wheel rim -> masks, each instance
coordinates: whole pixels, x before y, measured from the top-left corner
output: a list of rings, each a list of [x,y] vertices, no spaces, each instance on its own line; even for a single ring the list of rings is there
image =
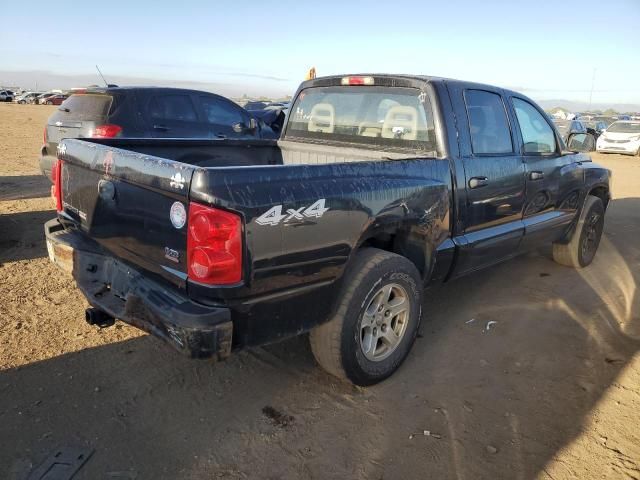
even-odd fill
[[[362,352],[367,359],[373,361],[380,361],[386,358],[394,352],[400,344],[407,329],[407,325],[410,317],[410,304],[407,292],[401,285],[393,283],[384,286],[377,291],[363,313],[360,324],[360,344]]]
[[[584,233],[582,245],[581,247],[583,260],[588,261],[594,256],[598,247],[601,235],[601,222],[602,216],[597,212],[592,212],[585,221],[584,228]]]

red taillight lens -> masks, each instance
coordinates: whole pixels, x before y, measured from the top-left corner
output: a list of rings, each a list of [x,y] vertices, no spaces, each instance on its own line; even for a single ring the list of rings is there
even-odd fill
[[[115,137],[122,132],[122,127],[118,125],[112,124],[106,124],[95,127],[92,137],[95,138],[111,138]]]
[[[43,144],[46,145],[47,143],[47,127],[44,128],[43,137]]]
[[[242,222],[241,217],[233,213],[194,203],[189,204],[187,250],[188,274],[190,279],[202,283],[214,285],[220,285],[238,283],[242,277]]]
[[[56,208],[57,212],[62,212],[62,160],[57,159],[52,169],[52,179],[54,184],[51,188],[51,194],[56,204]]]

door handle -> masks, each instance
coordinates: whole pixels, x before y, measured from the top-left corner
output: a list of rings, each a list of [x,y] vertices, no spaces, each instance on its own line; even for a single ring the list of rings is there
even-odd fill
[[[226,139],[227,137],[226,135],[222,134],[216,134],[216,137],[220,139]]]
[[[167,126],[163,125],[153,125],[153,128],[156,130],[163,131],[167,131],[170,129]]]
[[[472,189],[483,187],[488,185],[488,178],[486,177],[472,177],[469,181],[469,187]]]
[[[540,171],[531,171],[529,174],[530,181],[531,180],[540,180],[544,178],[544,173]]]

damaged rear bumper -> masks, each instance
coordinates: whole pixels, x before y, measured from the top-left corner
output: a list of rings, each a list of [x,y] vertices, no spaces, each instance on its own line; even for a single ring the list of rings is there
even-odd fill
[[[209,358],[224,359],[231,353],[233,327],[229,309],[202,305],[191,300],[181,292],[165,287],[109,255],[96,243],[77,232],[66,231],[56,218],[45,223],[45,233],[50,259],[64,270],[72,274],[79,288],[92,306],[104,311],[113,317],[150,333],[164,340],[179,351],[193,358]]]

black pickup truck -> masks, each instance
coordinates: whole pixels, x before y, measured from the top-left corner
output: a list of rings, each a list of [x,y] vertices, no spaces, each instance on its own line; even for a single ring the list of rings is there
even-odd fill
[[[329,372],[361,386],[384,380],[400,366],[414,342],[423,313],[423,291],[427,284],[451,280],[552,242],[554,257],[559,263],[579,268],[590,264],[598,248],[610,195],[608,170],[592,162],[586,154],[569,150],[543,111],[524,95],[487,85],[432,77],[375,74],[325,77],[304,82],[296,94],[280,140],[104,139],[65,139],[58,147],[54,191],[59,215],[44,225],[51,259],[71,273],[91,305],[85,316],[90,325],[110,326],[116,318],[154,334],[191,357],[223,359],[234,349],[268,343],[307,332],[315,358]],[[580,146],[579,136],[570,143]]]

